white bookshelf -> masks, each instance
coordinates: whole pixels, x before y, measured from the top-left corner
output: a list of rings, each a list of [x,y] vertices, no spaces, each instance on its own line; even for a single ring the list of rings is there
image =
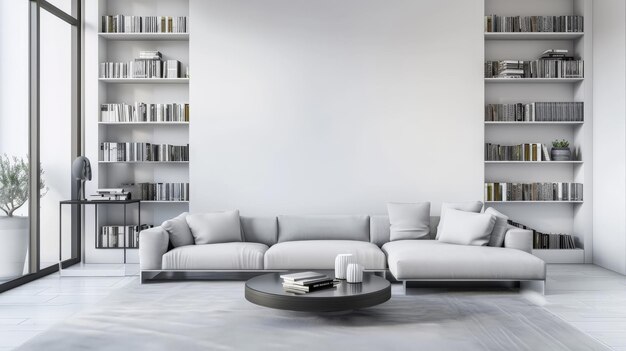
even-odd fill
[[[541,126],[552,125],[561,125],[580,126],[585,123],[582,121],[540,121],[518,122],[494,121],[485,121],[484,123],[487,125],[510,125],[514,126],[527,125]]]
[[[584,81],[584,78],[485,78],[485,83],[511,84],[566,84],[579,83]]]
[[[100,161],[99,154],[100,142],[134,142],[179,145],[188,145],[190,122],[103,122],[99,120],[100,105],[107,103],[129,103],[142,102],[150,104],[189,103],[189,78],[99,78],[99,62],[126,62],[138,57],[139,51],[156,50],[161,52],[164,60],[175,59],[181,62],[183,75],[189,65],[189,33],[100,33],[101,16],[118,14],[142,16],[186,16],[191,23],[188,0],[161,0],[139,1],[117,0],[95,0],[85,5],[85,69],[86,83],[85,110],[86,149],[89,158],[98,164],[93,170],[95,179],[88,186],[88,194],[98,188],[115,188],[134,183],[189,183],[189,161]],[[160,225],[163,221],[188,210],[189,201],[141,201],[142,224]],[[85,223],[85,253],[86,263],[121,263],[122,249],[95,249],[93,231],[94,223]],[[98,228],[102,225],[120,225],[123,218],[121,213],[112,208],[102,207],[99,211]],[[137,250],[128,250],[128,263],[138,263]],[[128,218],[135,219],[137,209],[129,207]]]
[[[584,161],[485,161],[485,164],[504,164],[502,165],[511,164],[534,165],[545,165],[549,164],[554,165],[561,165],[565,164],[576,165],[582,165]]]
[[[485,40],[570,40],[582,38],[585,34],[581,32],[565,33],[545,33],[541,32],[533,33],[513,33],[493,32],[491,33],[485,33]]]
[[[103,125],[124,126],[161,126],[165,127],[172,126],[188,126],[190,122],[98,122],[99,125]]]
[[[100,81],[104,83],[119,84],[189,84],[189,78],[99,78],[99,82]]]
[[[515,122],[483,121],[485,129],[485,142],[507,145],[540,142],[549,146],[553,139],[565,139],[569,141],[573,154],[573,161],[484,161],[485,182],[572,182],[583,183],[584,201],[486,201],[487,206],[492,206],[506,214],[514,221],[528,226],[545,233],[561,233],[574,235],[578,250],[534,250],[534,254],[550,263],[578,263],[591,262],[592,228],[592,134],[593,119],[592,112],[592,0],[566,0],[556,1],[534,0],[521,1],[513,0],[485,0],[485,15],[525,16],[534,15],[584,15],[585,33],[484,33],[485,60],[526,60],[537,59],[546,49],[565,49],[584,60],[584,78],[485,78],[485,104],[491,104],[545,101],[584,101],[584,121]]]
[[[189,41],[189,33],[99,33],[99,37],[108,40],[118,40],[141,41],[155,40],[164,41],[170,40],[183,41]]]

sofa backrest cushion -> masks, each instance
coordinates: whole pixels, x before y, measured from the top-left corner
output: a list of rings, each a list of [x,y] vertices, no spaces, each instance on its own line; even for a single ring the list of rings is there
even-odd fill
[[[273,216],[271,217],[250,217],[242,216],[240,217],[244,241],[249,242],[261,243],[269,246],[273,245],[277,242],[278,228],[277,218]]]
[[[369,215],[311,215],[307,216],[289,215],[278,216],[278,242],[306,240],[345,240],[370,241]]]
[[[370,218],[370,241],[376,245],[381,246],[390,241],[390,223],[388,215],[371,215]],[[439,216],[430,216],[430,235],[423,239],[434,239],[436,235],[437,226],[438,226],[440,218]]]

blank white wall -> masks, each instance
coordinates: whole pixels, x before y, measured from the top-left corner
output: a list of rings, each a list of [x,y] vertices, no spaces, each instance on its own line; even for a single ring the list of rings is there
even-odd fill
[[[626,275],[626,121],[626,4],[620,0],[601,0],[593,2],[594,26],[593,30],[594,52],[594,80],[593,84],[594,96],[594,129],[593,133],[594,147],[594,178],[593,239],[593,259],[594,263]]]
[[[190,103],[193,117],[190,128],[191,159],[190,170],[192,212],[237,208],[247,215],[299,213],[384,213],[387,201],[433,201],[433,213],[438,214],[441,202],[483,199],[483,177],[483,2],[476,0],[412,1],[351,0],[335,1],[274,0],[260,1],[230,0],[190,0],[190,60],[191,72]]]

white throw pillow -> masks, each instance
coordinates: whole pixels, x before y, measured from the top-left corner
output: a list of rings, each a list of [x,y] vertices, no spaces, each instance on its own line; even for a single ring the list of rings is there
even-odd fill
[[[194,238],[189,228],[186,218],[188,216],[188,212],[185,212],[174,218],[164,221],[161,226],[168,234],[173,246],[177,247],[194,244]]]
[[[480,201],[470,201],[466,202],[459,202],[443,203],[441,208],[440,221],[438,226],[437,231],[436,239],[438,239],[441,232],[443,228],[445,215],[447,209],[453,209],[461,211],[468,212],[479,213],[483,207],[483,203]]]
[[[484,212],[495,217],[496,221],[492,232],[489,241],[488,246],[498,247],[502,247],[504,243],[505,236],[508,229],[508,223],[509,217],[494,209],[490,207]]]
[[[428,236],[430,231],[430,202],[422,202],[420,203],[388,203],[387,206],[390,225],[390,241],[423,238]]]
[[[188,224],[195,241],[195,245],[234,242],[241,242],[242,238],[240,218],[238,209],[231,211],[197,214],[189,214],[186,218]]]
[[[487,245],[490,236],[494,227],[496,220],[492,215],[485,213],[477,213],[461,211],[453,209],[447,209],[445,220],[445,224],[442,231],[439,236],[438,240],[444,242],[454,244],[480,246]]]

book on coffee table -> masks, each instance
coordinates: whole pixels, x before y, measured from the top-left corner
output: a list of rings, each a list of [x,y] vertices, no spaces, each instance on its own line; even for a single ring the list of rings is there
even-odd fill
[[[307,272],[303,272],[287,274],[279,276],[285,281],[291,281],[291,282],[304,280],[311,279],[330,278],[325,274],[316,272],[308,271]]]

